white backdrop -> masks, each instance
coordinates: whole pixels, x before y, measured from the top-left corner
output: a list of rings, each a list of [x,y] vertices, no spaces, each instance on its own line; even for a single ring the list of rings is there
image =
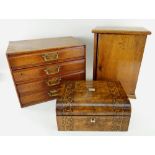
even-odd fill
[[[0,135],[72,135],[139,135],[155,135],[155,103],[154,95],[155,81],[154,83],[155,75],[154,67],[155,65],[155,20],[0,20],[0,101]],[[55,101],[51,101],[22,109],[20,108],[17,96],[14,87],[10,72],[8,66],[5,54],[7,49],[8,41],[19,40],[42,38],[50,37],[73,36],[78,38],[82,40],[87,46],[87,79],[92,79],[93,53],[93,35],[91,32],[92,28],[98,26],[141,26],[146,28],[152,32],[152,35],[148,37],[145,50],[141,68],[138,82],[136,92],[137,100],[131,100],[132,108],[132,115],[128,133],[126,132],[59,132],[57,131],[55,115]]]

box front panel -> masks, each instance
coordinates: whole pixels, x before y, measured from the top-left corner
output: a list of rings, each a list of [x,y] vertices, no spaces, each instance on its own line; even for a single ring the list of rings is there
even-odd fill
[[[57,116],[57,120],[58,130],[61,131],[127,131],[128,129],[130,118],[130,116]]]

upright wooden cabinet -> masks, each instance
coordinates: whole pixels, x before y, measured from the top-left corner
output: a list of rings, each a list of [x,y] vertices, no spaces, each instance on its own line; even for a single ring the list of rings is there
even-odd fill
[[[57,97],[59,90],[59,86],[63,80],[85,80],[85,54],[86,48],[84,44],[76,38],[70,37],[63,37],[59,38],[52,38],[31,40],[17,41],[10,42],[7,51],[7,56],[13,78],[19,99],[21,106],[22,107],[54,99]]]
[[[107,79],[114,80],[119,80],[122,84],[128,96],[132,98],[135,98],[135,91],[140,67],[143,55],[147,35],[151,34],[151,32],[143,28],[127,28],[111,27],[113,28],[107,27],[99,27],[92,30],[94,34],[94,60],[93,79],[96,80],[103,80]]]

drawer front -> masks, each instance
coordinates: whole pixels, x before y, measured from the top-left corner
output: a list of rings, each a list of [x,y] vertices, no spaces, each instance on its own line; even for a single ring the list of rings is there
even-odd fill
[[[16,83],[32,81],[38,79],[45,78],[49,78],[58,75],[63,75],[76,72],[78,71],[85,70],[85,60],[83,59],[81,60],[68,62],[57,64],[48,65],[44,66],[36,67],[14,71],[13,74],[14,79],[16,82]]]
[[[58,97],[59,90],[58,88],[56,89],[57,88],[53,89],[46,91],[48,90],[44,91],[36,92],[37,93],[32,93],[28,95],[19,95],[20,99],[21,107],[23,107],[39,103],[51,100],[52,99],[56,99],[57,95]]]
[[[127,131],[128,129],[129,124],[130,116],[57,116],[57,120],[58,130],[63,131]]]
[[[34,82],[22,84],[17,85],[17,89],[19,93],[24,95],[25,94],[29,92],[34,92],[42,90],[48,90],[52,88],[53,87],[57,86],[62,82],[60,81],[67,80],[85,80],[85,73],[86,72],[83,71],[75,73],[62,76],[59,75],[54,77],[45,79],[43,80],[39,80]]]
[[[67,60],[67,59],[71,60],[78,58],[84,58],[85,56],[85,50],[84,46],[79,47],[69,48],[57,50],[46,51],[30,54],[26,54],[14,56],[8,56],[9,62],[12,69],[25,68],[25,67],[37,65],[49,63],[63,62]]]

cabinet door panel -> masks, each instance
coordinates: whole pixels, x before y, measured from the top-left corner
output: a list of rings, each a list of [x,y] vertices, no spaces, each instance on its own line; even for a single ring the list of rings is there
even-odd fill
[[[141,62],[143,54],[146,39],[146,35],[129,35],[109,34],[99,34],[98,45],[97,66],[97,73],[96,78],[97,80],[106,79],[117,80],[121,81],[122,84],[128,95],[135,95],[135,90],[138,76]]]

